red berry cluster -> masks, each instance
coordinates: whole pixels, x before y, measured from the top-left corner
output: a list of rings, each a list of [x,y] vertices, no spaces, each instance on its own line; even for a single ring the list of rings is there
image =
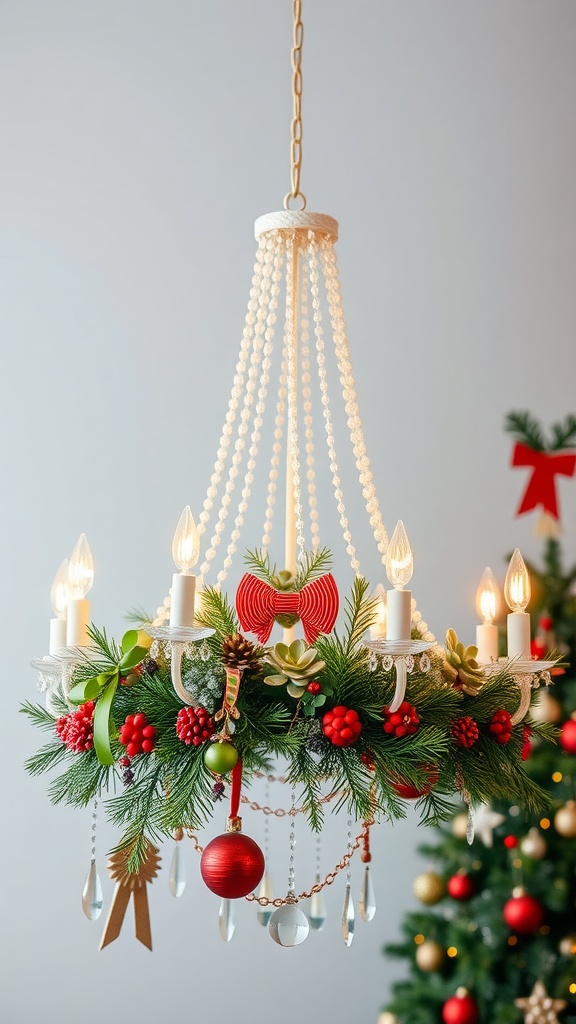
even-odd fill
[[[93,717],[95,705],[93,701],[89,701],[79,706],[76,711],[59,718],[56,723],[56,732],[64,744],[71,750],[75,752],[83,752],[91,749],[93,745]]]
[[[176,722],[176,732],[180,740],[187,745],[199,746],[211,737],[214,731],[214,722],[206,709],[200,706],[195,708],[190,706],[185,706],[179,710]]]
[[[476,743],[479,737],[479,729],[477,724],[471,716],[464,716],[453,721],[451,728],[451,732],[457,746],[463,748],[470,748]]]
[[[126,746],[128,756],[131,758],[141,753],[148,753],[152,752],[154,748],[157,729],[149,723],[145,714],[141,712],[126,717],[125,722],[120,731],[119,738],[120,743]]]
[[[489,731],[498,744],[505,745],[510,741],[512,734],[512,725],[510,713],[504,709],[499,709],[494,714],[488,726]]]
[[[313,694],[313,695],[317,695],[321,690],[321,684],[317,682],[313,681],[307,685],[307,691]]]
[[[354,710],[342,705],[338,705],[331,710],[325,713],[322,720],[322,727],[324,734],[335,746],[346,747],[354,743],[358,738],[362,730],[362,724],[359,720],[358,713]]]
[[[385,720],[383,726],[384,732],[400,738],[412,734],[416,732],[419,724],[419,718],[415,707],[404,700],[396,712],[390,712],[389,708],[384,708],[383,713]]]

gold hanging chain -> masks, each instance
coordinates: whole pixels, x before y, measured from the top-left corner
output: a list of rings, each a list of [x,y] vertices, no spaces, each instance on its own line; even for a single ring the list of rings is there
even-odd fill
[[[300,190],[300,178],[302,159],[302,118],[301,111],[302,89],[302,48],[304,31],[301,16],[301,0],[293,0],[293,45],[291,53],[293,106],[293,115],[291,123],[291,178],[292,190],[285,195],[283,206],[289,211],[291,200],[300,200],[300,210],[304,210],[306,206],[306,197]]]

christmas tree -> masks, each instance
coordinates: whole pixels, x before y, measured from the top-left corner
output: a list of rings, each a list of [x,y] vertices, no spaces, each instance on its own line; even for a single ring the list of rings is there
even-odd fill
[[[576,1024],[576,566],[565,570],[559,536],[559,519],[554,474],[573,475],[576,462],[572,449],[576,441],[576,421],[573,416],[554,426],[548,443],[538,423],[528,413],[511,413],[505,426],[516,440],[512,464],[533,470],[518,514],[539,508],[538,532],[543,535],[542,565],[527,564],[531,581],[532,656],[539,659],[551,654],[557,662],[549,686],[533,697],[530,720],[556,724],[559,744],[537,743],[527,727],[524,752],[528,773],[551,795],[548,812],[533,818],[512,804],[483,805],[473,811],[473,840],[466,804],[456,807],[453,819],[431,833],[435,838],[418,848],[429,864],[414,881],[414,892],[423,910],[409,913],[402,923],[402,940],[385,947],[384,954],[408,961],[408,978],[394,983],[389,1004],[379,1017],[379,1024],[518,1024]]]

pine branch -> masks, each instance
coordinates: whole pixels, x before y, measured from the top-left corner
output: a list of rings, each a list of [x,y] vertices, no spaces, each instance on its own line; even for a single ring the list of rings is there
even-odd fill
[[[312,552],[306,551],[302,560],[299,564],[296,576],[295,589],[300,590],[307,584],[316,578],[327,572],[331,568],[332,562],[332,556],[328,548],[324,547],[316,552]]]
[[[256,549],[252,551],[248,550],[243,557],[245,563],[252,573],[269,583],[272,587],[274,585],[273,578],[276,573],[276,565],[271,565],[269,552],[265,549]]]
[[[150,615],[140,606],[135,606],[128,610],[124,617],[126,621],[136,626],[143,628],[152,623],[154,617]]]
[[[54,734],[55,726],[55,720],[54,716],[41,706],[25,701],[21,706],[19,711],[27,716],[36,727]]]
[[[576,417],[569,413],[563,421],[552,425],[552,439],[549,448],[552,451],[558,451],[567,448],[576,446]]]
[[[225,594],[213,587],[207,587],[202,593],[201,606],[196,618],[199,625],[215,629],[220,645],[223,638],[239,631],[238,620],[234,609]]]
[[[539,422],[527,411],[514,411],[507,414],[504,427],[505,431],[512,434],[515,440],[526,445],[536,451],[546,451],[546,446],[544,436]]]
[[[117,643],[113,640],[109,640],[105,629],[99,630],[95,625],[91,623],[88,628],[87,632],[92,641],[92,645],[95,652],[101,654],[111,665],[117,665],[120,661],[122,657],[122,653]]]
[[[69,752],[66,747],[62,742],[58,741],[58,744],[53,743],[47,744],[40,748],[36,753],[26,760],[24,766],[26,770],[31,776],[36,776],[50,770],[55,767],[67,758]]]

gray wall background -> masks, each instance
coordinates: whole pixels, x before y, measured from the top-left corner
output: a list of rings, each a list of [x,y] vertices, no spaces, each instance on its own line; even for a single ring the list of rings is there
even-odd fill
[[[275,946],[242,905],[234,942],[226,947],[217,936],[217,901],[199,882],[194,851],[187,850],[190,886],[180,902],[168,896],[166,867],[150,893],[155,952],[151,955],[133,939],[129,917],[119,941],[99,954],[100,923],[91,926],[81,914],[80,896],[90,854],[90,814],[48,806],[43,780],[29,780],[21,766],[39,738],[17,712],[19,702],[36,694],[30,660],[47,650],[51,578],[82,530],[88,534],[98,572],[91,596],[93,619],[118,634],[126,609],[138,603],[154,610],[170,585],[172,532],[184,504],[199,509],[208,484],[240,340],[254,254],[253,219],[279,206],[289,184],[291,4],[287,1],[101,0],[3,0],[0,4],[0,290],[2,477],[1,525],[3,688],[2,996],[2,1024],[85,1023],[111,1018],[148,1024],[162,1016],[231,1016],[256,1023],[319,1020],[372,1024],[400,967],[381,958],[379,946],[396,935],[417,869],[415,821],[377,830],[374,843],[378,914],[346,950],[337,931],[343,884],[331,887],[327,929],[291,952]],[[387,525],[404,518],[415,554],[414,593],[432,628],[440,638],[449,624],[472,640],[475,588],[486,563],[502,578],[505,553],[517,545],[532,558],[539,554],[532,518],[513,519],[526,477],[508,469],[510,444],[501,427],[507,410],[526,407],[548,424],[575,410],[576,234],[576,6],[572,0],[359,0],[310,0],[305,6],[303,187],[310,206],[340,219],[339,264],[365,433]],[[567,560],[575,557],[576,487],[560,481]],[[327,870],[345,846],[345,821],[331,822],[322,852]],[[276,822],[272,873],[279,889],[284,886],[287,828]],[[105,876],[105,854],[115,837],[102,826],[98,859],[108,902],[113,888]],[[301,836],[299,878],[307,885],[308,837]],[[344,473],[354,480],[352,459],[342,457]]]

